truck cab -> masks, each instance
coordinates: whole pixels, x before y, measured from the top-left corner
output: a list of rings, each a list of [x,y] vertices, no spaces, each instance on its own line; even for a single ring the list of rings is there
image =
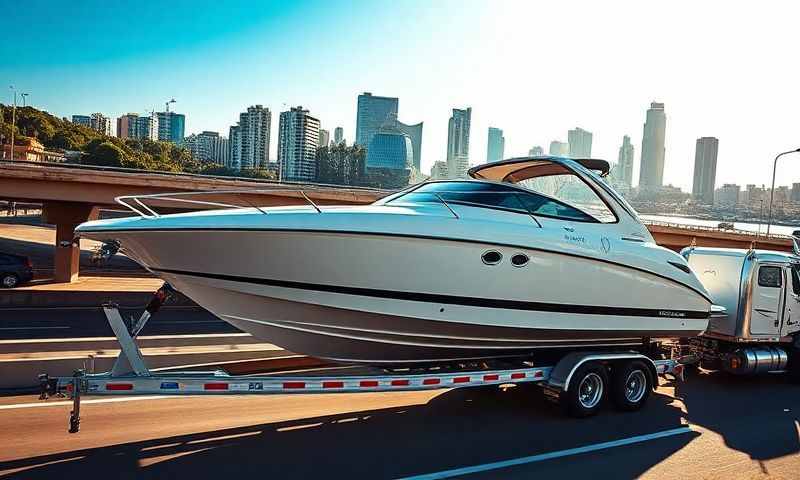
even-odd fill
[[[800,364],[800,355],[795,354],[800,338],[800,254],[765,250],[688,247],[681,252],[716,304],[725,308],[725,314],[712,316],[706,331],[693,342],[702,365],[707,368],[728,370],[733,373],[750,374],[787,370],[790,357],[797,357],[796,363]]]

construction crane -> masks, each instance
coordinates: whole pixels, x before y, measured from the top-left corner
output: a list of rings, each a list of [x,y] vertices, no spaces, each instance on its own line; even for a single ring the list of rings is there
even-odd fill
[[[172,103],[176,103],[176,101],[173,97],[172,99],[166,102],[165,103],[166,112],[169,112],[169,105]]]

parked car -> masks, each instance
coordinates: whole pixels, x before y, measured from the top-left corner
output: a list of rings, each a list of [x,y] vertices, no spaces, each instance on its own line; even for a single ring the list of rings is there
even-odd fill
[[[5,288],[13,288],[23,283],[28,282],[33,278],[33,273],[32,264],[29,258],[25,256],[5,253],[0,253],[0,287]]]

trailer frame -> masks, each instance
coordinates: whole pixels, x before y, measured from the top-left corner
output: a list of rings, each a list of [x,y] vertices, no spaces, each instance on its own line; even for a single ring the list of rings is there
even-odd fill
[[[42,392],[40,399],[46,400],[49,395],[58,394],[71,398],[73,402],[69,418],[69,433],[77,433],[80,429],[80,414],[81,400],[84,395],[103,396],[167,395],[174,396],[294,394],[311,393],[357,393],[398,391],[416,391],[512,384],[536,383],[544,387],[547,396],[557,401],[577,383],[573,377],[581,366],[593,363],[609,364],[629,361],[640,361],[647,365],[650,389],[658,387],[658,376],[669,374],[682,379],[684,366],[680,359],[671,358],[654,360],[636,351],[569,352],[554,365],[539,366],[528,360],[520,359],[505,361],[465,361],[392,371],[378,368],[375,373],[351,375],[231,375],[221,370],[210,371],[154,372],[149,369],[136,342],[136,336],[169,296],[172,290],[166,282],[156,293],[153,299],[137,321],[131,320],[127,325],[115,304],[103,304],[103,311],[120,345],[121,350],[110,373],[89,374],[77,369],[71,377],[50,378],[46,373],[39,376]]]

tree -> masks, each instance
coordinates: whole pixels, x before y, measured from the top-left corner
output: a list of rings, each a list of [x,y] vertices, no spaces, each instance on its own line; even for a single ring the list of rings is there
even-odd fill
[[[128,158],[123,150],[119,147],[110,142],[104,142],[99,144],[90,155],[86,157],[86,163],[103,166],[118,167],[122,167]]]

